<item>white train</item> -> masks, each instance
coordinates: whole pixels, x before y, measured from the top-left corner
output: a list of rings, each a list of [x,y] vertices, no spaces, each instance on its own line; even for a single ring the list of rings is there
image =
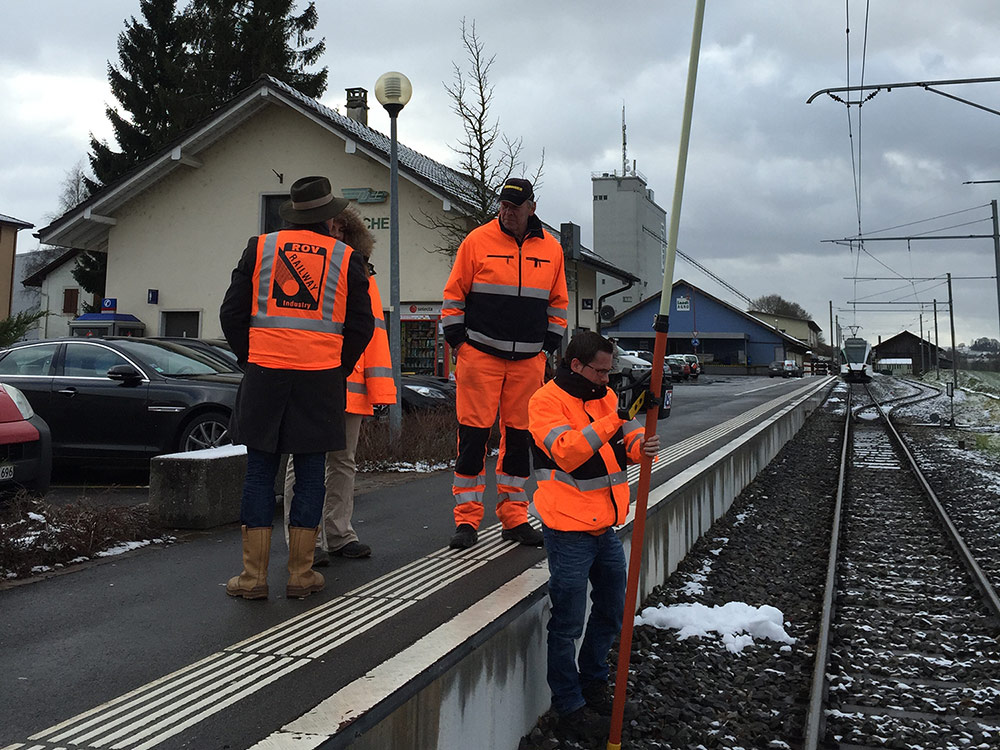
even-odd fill
[[[864,339],[859,337],[845,338],[841,351],[841,377],[848,382],[869,382],[872,378],[873,371],[872,362],[872,349],[870,343]]]

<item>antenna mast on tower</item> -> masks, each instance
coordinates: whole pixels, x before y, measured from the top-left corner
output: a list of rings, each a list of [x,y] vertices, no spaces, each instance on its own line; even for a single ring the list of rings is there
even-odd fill
[[[626,127],[626,113],[625,104],[623,100],[622,115],[622,175],[623,177],[627,175],[627,150]]]

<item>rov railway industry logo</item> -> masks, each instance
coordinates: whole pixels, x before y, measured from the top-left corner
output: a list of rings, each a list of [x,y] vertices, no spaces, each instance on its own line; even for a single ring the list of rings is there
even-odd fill
[[[355,201],[360,204],[373,203],[382,203],[386,201],[388,197],[388,191],[376,191],[368,187],[361,188],[342,188],[342,194],[345,199]]]
[[[288,243],[278,249],[278,261],[275,265],[272,287],[272,296],[278,308],[312,310],[318,309],[323,276],[326,266],[326,248],[316,245],[309,245],[302,243]]]

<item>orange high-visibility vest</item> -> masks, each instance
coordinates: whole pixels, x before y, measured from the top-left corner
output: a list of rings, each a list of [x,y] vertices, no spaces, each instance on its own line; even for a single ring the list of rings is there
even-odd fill
[[[305,230],[293,229],[262,235],[258,238],[257,255],[253,278],[254,292],[249,333],[249,362],[268,368],[303,370],[331,369],[340,366],[347,298],[347,270],[353,249],[332,237]]]
[[[585,401],[569,394],[552,380],[536,391],[529,401],[529,427],[533,440],[534,476],[538,482],[533,501],[545,525],[560,531],[599,531],[625,522],[628,512],[630,495],[625,466],[640,461],[643,426],[636,420],[626,422],[617,416],[617,395],[611,390],[602,398]]]
[[[369,291],[375,323],[374,334],[347,381],[346,411],[353,414],[373,415],[373,404],[392,404],[396,402],[396,389],[392,371],[389,343],[381,300],[378,288],[374,278],[369,278]]]

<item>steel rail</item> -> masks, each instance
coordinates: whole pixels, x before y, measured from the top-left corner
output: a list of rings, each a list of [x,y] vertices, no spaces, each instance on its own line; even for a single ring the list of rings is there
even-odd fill
[[[845,487],[853,420],[852,403],[852,390],[849,389],[846,401],[846,416],[841,451],[840,469],[833,518],[822,611],[810,692],[810,700],[807,714],[803,750],[816,750],[823,733],[824,705],[826,682],[826,671],[829,655],[830,635],[835,604],[836,578],[842,508]]]
[[[920,469],[908,445],[880,405],[876,403],[879,412],[887,426],[887,430],[901,449],[913,474],[923,489],[944,527],[963,563],[971,575],[976,586],[980,589],[988,606],[1000,623],[1000,597],[981,568],[931,486]]]

